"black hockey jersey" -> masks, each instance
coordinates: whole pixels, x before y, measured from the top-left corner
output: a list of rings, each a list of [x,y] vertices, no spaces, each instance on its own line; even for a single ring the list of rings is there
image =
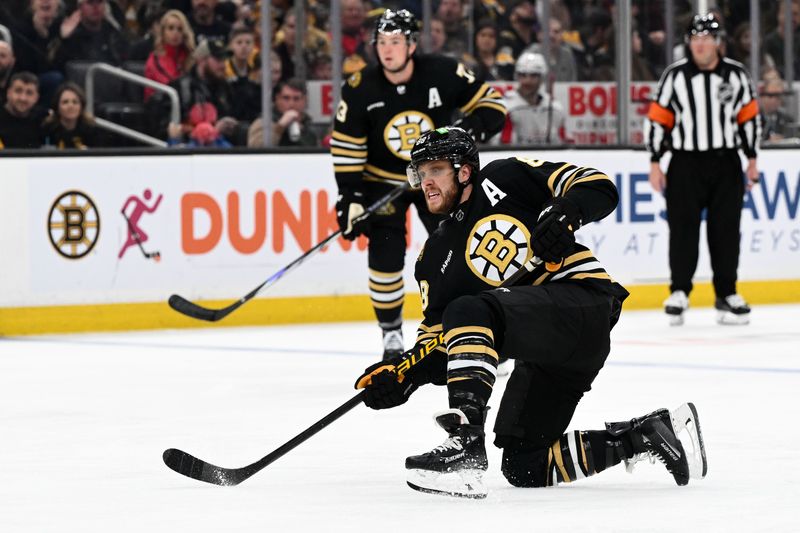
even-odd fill
[[[417,260],[415,273],[420,289],[424,319],[419,328],[415,351],[442,333],[442,316],[447,305],[459,296],[475,294],[498,286],[518,270],[532,257],[531,232],[545,203],[553,197],[566,196],[579,207],[585,224],[604,218],[616,207],[618,199],[616,187],[606,175],[596,169],[568,164],[521,158],[509,158],[492,162],[479,172],[468,201],[462,204],[428,239]],[[518,285],[529,284],[536,285],[568,281],[588,284],[623,301],[629,293],[614,281],[588,248],[577,243],[573,252],[558,271],[549,273],[543,265],[521,279]],[[435,359],[446,353],[445,347],[440,344],[430,358]],[[445,362],[429,362],[443,371]]]
[[[455,111],[478,118],[487,133],[494,134],[503,127],[506,111],[501,94],[477,77],[461,63],[445,56],[414,56],[414,72],[407,84],[394,85],[387,80],[380,66],[368,67],[350,76],[342,86],[341,99],[335,115],[331,144],[336,179],[339,186],[355,186],[364,181],[394,183],[406,181],[405,169],[410,159],[410,151],[420,133],[453,123]]]

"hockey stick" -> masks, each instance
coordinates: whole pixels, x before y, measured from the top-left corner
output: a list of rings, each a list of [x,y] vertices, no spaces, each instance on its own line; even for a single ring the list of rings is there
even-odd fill
[[[321,249],[331,241],[341,235],[342,231],[338,230],[320,242],[271,276],[251,291],[232,304],[221,309],[212,309],[201,306],[186,299],[179,295],[174,294],[169,297],[168,303],[174,310],[192,318],[214,322],[225,317],[253,298],[259,293],[274,284],[283,276],[298,266]],[[406,182],[379,199],[366,209],[362,217],[368,217],[387,204],[397,198],[410,187]]]
[[[198,480],[217,485],[226,486],[234,486],[249,478],[302,443],[333,422],[362,402],[364,391],[362,391],[296,436],[272,452],[252,464],[239,468],[224,468],[206,462],[178,449],[168,449],[163,454],[163,461],[168,467],[182,475]]]
[[[151,253],[146,252],[144,248],[140,239],[139,233],[135,230],[132,224],[123,209],[121,212],[127,223],[131,235],[146,259],[153,259],[157,262],[160,261],[160,252],[156,251]]]
[[[336,409],[278,448],[252,464],[239,468],[224,468],[204,461],[178,449],[170,448],[163,452],[163,461],[171,469],[180,474],[200,481],[223,486],[235,486],[249,478],[308,439],[362,402],[365,391],[361,391]],[[420,351],[407,358],[397,369],[398,381],[402,381],[402,377],[412,366],[416,365],[444,341],[444,335],[440,334],[425,345]],[[538,257],[534,257],[504,282],[500,286],[513,285],[523,276],[531,272],[543,262]]]

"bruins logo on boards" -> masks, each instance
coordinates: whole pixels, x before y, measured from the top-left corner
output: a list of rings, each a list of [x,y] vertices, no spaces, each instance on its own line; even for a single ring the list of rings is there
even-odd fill
[[[421,134],[434,129],[434,121],[427,115],[418,111],[413,110],[399,113],[390,119],[384,130],[384,138],[387,148],[397,157],[410,162],[410,152],[414,144]]]
[[[503,280],[511,276],[527,261],[532,257],[530,242],[530,234],[526,227],[518,220],[508,215],[494,214],[478,221],[473,228],[465,252],[466,263],[475,275],[492,286],[499,286]]]
[[[50,210],[48,220],[48,227],[50,242],[58,253],[68,259],[78,259],[83,257],[91,251],[97,242],[100,230],[100,220],[99,213],[94,203],[89,196],[79,191],[66,191],[55,200]]]

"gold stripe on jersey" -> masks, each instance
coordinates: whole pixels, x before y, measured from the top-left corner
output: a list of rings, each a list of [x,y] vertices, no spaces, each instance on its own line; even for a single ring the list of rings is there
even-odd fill
[[[367,150],[357,150],[347,149],[335,147],[331,147],[331,154],[334,155],[347,156],[357,158],[367,158]]]
[[[334,168],[335,172],[364,172],[364,165],[338,165],[334,164]]]
[[[585,272],[583,273],[578,273],[571,276],[570,275],[570,279],[585,279],[589,278],[609,280],[613,281],[609,274],[605,272],[598,272],[594,273],[590,272]]]
[[[481,108],[490,108],[495,110],[496,111],[503,113],[504,117],[506,114],[506,110],[505,105],[487,102],[486,103],[482,103],[477,106],[476,109]]]
[[[568,163],[566,163],[560,167],[553,172],[548,178],[547,183],[548,188],[553,196],[556,196],[555,191],[555,183],[557,179],[561,176],[568,170],[576,167]]]
[[[354,144],[361,144],[366,145],[367,141],[367,136],[361,137],[353,137],[334,130],[332,133],[332,138],[338,140]]]
[[[472,354],[482,354],[492,356],[495,360],[499,360],[499,357],[497,353],[493,348],[480,344],[461,344],[448,350],[448,355],[456,355],[469,353]]]
[[[606,180],[611,181],[607,175],[597,172],[599,173],[589,175],[585,177],[580,177],[578,178],[566,188],[563,190],[562,195],[567,192],[568,188],[574,185],[579,183],[581,184],[599,180]]]
[[[494,341],[493,332],[489,328],[478,326],[465,326],[463,327],[454,328],[448,332],[445,336],[445,343],[449,344],[450,342],[455,336],[467,333],[474,333],[485,336]]]
[[[476,108],[479,101],[482,98],[492,90],[494,90],[486,83],[484,83],[470,100],[465,105],[460,108],[460,111],[468,115],[474,108]]]
[[[581,261],[585,259],[594,259],[590,251],[586,250],[586,251],[579,252],[571,255],[567,258],[564,261],[562,268],[574,263],[578,261]]]

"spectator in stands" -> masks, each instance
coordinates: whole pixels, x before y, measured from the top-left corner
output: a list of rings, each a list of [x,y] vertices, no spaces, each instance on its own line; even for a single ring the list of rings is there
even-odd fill
[[[785,2],[782,1],[778,3],[777,16],[777,25],[775,29],[766,35],[763,40],[763,50],[768,54],[776,61],[781,77],[785,77],[784,66],[784,31],[785,9]],[[800,0],[794,0],[791,4],[791,24],[793,35],[793,55],[795,79],[800,79]]]
[[[549,37],[550,41],[549,56],[547,60],[549,72],[554,81],[565,82],[572,82],[577,80],[577,66],[575,56],[572,47],[564,42],[563,35],[564,35],[563,26],[560,20],[555,17],[551,17],[549,23]],[[544,48],[540,43],[536,43],[526,49],[525,51],[544,54]],[[540,39],[544,38],[543,34]]]
[[[446,54],[444,47],[447,40],[447,35],[445,30],[445,26],[442,20],[437,18],[435,16],[431,19],[430,26],[430,37],[431,41],[430,46],[430,54]]]
[[[507,10],[508,22],[506,26],[500,33],[499,46],[502,51],[505,47],[504,53],[508,53],[514,58],[518,58],[524,49],[530,46],[537,40],[536,31],[536,27],[538,22],[534,2],[531,0],[516,0],[510,2]]]
[[[238,122],[233,117],[233,92],[225,77],[225,60],[229,54],[223,41],[216,40],[205,40],[198,44],[194,54],[195,64],[189,73],[169,84],[177,90],[180,98],[183,133],[187,134],[193,129],[188,114],[195,104],[212,104],[219,118],[215,124],[218,131],[231,139]],[[157,100],[162,109],[156,114],[162,121],[158,129],[163,134],[167,125],[164,120],[168,120],[169,100],[157,92],[150,100]]]
[[[364,68],[369,64],[374,64],[376,60],[375,54],[375,50],[371,42],[372,34],[375,24],[375,17],[365,19],[362,29],[362,41],[354,53],[344,59],[342,69],[343,76],[348,76]]]
[[[149,56],[145,65],[144,76],[149,79],[164,84],[169,84],[189,72],[193,64],[193,54],[196,47],[193,31],[186,17],[181,11],[173,9],[166,12],[160,20],[158,32],[155,39],[153,52]],[[145,100],[149,99],[155,91],[150,88],[144,88],[144,95]]]
[[[791,117],[781,109],[783,102],[783,97],[785,90],[785,83],[781,80],[771,80],[765,82],[759,99],[759,107],[762,117],[762,140],[767,141],[779,141],[794,135],[793,128],[793,121]]]
[[[276,37],[276,43],[275,50],[281,58],[283,69],[282,75],[284,80],[295,76],[295,49],[296,19],[294,11],[288,11],[285,16],[283,24]],[[329,37],[323,32],[310,24],[306,23],[305,34],[305,41],[303,51],[305,55],[312,56],[319,53],[331,54],[331,49]]]
[[[160,34],[160,21],[166,11],[161,1],[156,1],[142,6],[139,11],[139,26],[146,29],[145,33],[140,39],[133,41],[129,49],[128,59],[134,61],[146,61],[154,49],[156,37]]]
[[[611,17],[606,10],[599,8],[590,8],[580,31],[581,42],[579,48],[575,50],[575,57],[578,68],[578,81],[614,81],[614,59],[610,48],[613,35],[613,29]]]
[[[55,64],[53,50],[59,38],[59,30],[63,17],[59,17],[58,0],[30,0],[30,15],[20,21],[15,34],[15,43],[16,67],[17,71],[30,71],[39,77],[40,85],[39,89],[42,101],[49,101],[58,86],[62,83],[64,78],[63,74]]]
[[[48,54],[48,47],[53,40],[57,38],[61,21],[58,15],[58,0],[30,0],[30,14],[17,25],[15,49],[20,71],[28,71],[37,74],[53,69],[51,58]]]
[[[0,105],[5,105],[6,91],[9,86],[10,79],[14,70],[15,62],[15,57],[13,49],[10,44],[4,41],[0,41]]]
[[[99,62],[103,62],[119,66],[127,56],[127,50],[128,44],[120,30],[120,26],[114,18],[110,16],[106,0],[78,0],[77,9],[65,19],[61,26],[61,32],[62,40],[56,44],[56,55],[55,64],[62,66],[73,60]]]
[[[643,43],[640,33],[634,21],[631,36],[631,80],[636,81],[656,81],[657,78],[651,66],[644,56]],[[609,48],[613,53],[614,48],[613,46]]]
[[[341,5],[342,43],[342,52],[344,57],[348,57],[356,53],[364,39],[366,31],[363,26],[367,18],[367,10],[364,0],[342,0]]]
[[[53,147],[59,149],[85,149],[98,146],[97,141],[97,133],[93,118],[86,113],[86,99],[83,90],[76,84],[72,82],[66,82],[57,89],[51,113],[45,120],[42,126],[42,147]]]
[[[255,33],[253,28],[243,23],[237,23],[232,28],[229,38],[229,48],[231,52],[230,56],[226,61],[226,77],[229,83],[235,83],[240,80],[247,80],[254,81],[253,76],[255,69],[255,62],[257,54],[255,43]]]
[[[332,80],[332,59],[330,55],[325,53],[320,53],[308,59],[309,67],[309,73],[308,78],[312,80]]]
[[[195,35],[195,38],[198,43],[203,40],[216,40],[225,42],[226,44],[232,27],[220,17],[217,12],[217,8],[218,0],[191,0],[192,7],[191,11],[190,22]]]
[[[476,73],[477,77],[488,81],[495,80],[509,80],[513,78],[514,66],[513,58],[505,52],[498,52],[498,38],[496,24],[489,17],[478,21],[475,27],[474,47],[475,57],[471,61],[467,61]]]
[[[320,138],[311,126],[311,117],[306,113],[307,103],[307,91],[305,82],[295,77],[281,82],[276,86],[273,109],[272,139],[277,146],[320,146]],[[248,135],[248,146],[259,147],[263,145],[263,126],[262,119],[257,119],[251,126]]]
[[[501,135],[502,143],[535,145],[559,143],[564,142],[564,132],[565,114],[561,105],[551,99],[551,95],[544,90],[543,82],[547,76],[547,67],[544,57],[540,54],[529,52],[523,52],[515,64],[515,75],[519,83],[517,90],[507,92],[505,96],[508,110],[507,123]]]
[[[731,37],[731,40],[727,49],[727,53],[728,57],[742,63],[749,68],[750,58],[750,50],[752,39],[752,29],[749,22],[743,22],[736,27]],[[760,63],[762,72],[769,69],[776,69],[776,64],[774,58],[767,53],[763,47],[760,49],[761,53]],[[782,56],[779,60],[783,60]]]
[[[249,123],[256,118],[261,115],[261,82],[260,57],[255,48],[255,35],[253,29],[244,23],[236,23],[233,27],[229,41],[230,56],[226,61],[226,79],[232,90],[233,96],[233,103],[232,116],[238,120]],[[242,143],[247,142],[242,131]]]
[[[6,103],[0,110],[0,148],[39,148],[41,144],[41,125],[48,112],[36,105],[39,99],[39,85],[38,78],[31,72],[18,72],[11,77],[6,93]]]
[[[468,52],[469,34],[464,19],[464,0],[441,0],[435,13],[436,18],[443,21],[446,37],[441,53],[457,58],[461,58],[464,54]]]

